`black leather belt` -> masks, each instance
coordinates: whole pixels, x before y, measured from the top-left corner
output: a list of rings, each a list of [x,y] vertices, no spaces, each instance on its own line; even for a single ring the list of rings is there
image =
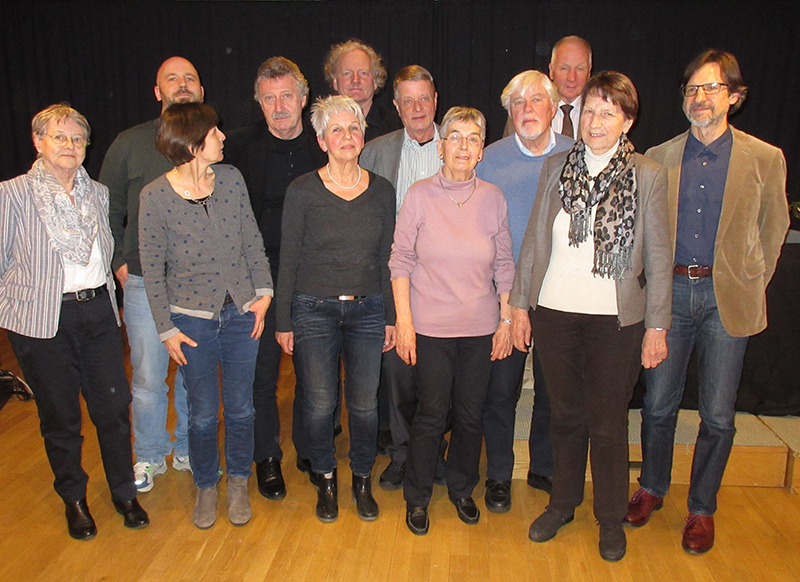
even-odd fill
[[[712,266],[705,266],[693,265],[689,266],[679,265],[674,265],[674,273],[679,275],[686,276],[690,279],[695,279],[708,277],[712,276]]]
[[[93,289],[85,289],[74,292],[64,293],[62,297],[62,302],[77,301],[88,301],[106,293],[106,284]]]

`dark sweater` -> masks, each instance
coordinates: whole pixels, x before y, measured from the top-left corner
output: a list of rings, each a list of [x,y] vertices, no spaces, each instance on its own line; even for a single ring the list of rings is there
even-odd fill
[[[302,133],[294,139],[286,140],[279,139],[269,132],[266,121],[262,120],[252,125],[236,130],[228,134],[224,150],[225,162],[235,166],[242,172],[246,182],[254,217],[260,229],[274,278],[278,273],[281,236],[281,220],[286,189],[295,178],[321,167],[327,162],[327,158],[318,145],[314,131],[308,124],[304,124]]]
[[[381,292],[384,296],[387,325],[394,325],[395,316],[388,266],[395,221],[395,196],[393,187],[387,180],[369,171],[369,187],[354,200],[346,201],[325,188],[317,172],[313,171],[294,180],[287,190],[282,223],[281,260],[276,297],[277,331],[291,332],[291,305],[294,292],[321,297],[348,295],[365,296]]]
[[[138,232],[139,198],[142,188],[172,168],[172,164],[156,150],[155,142],[157,119],[136,126],[119,134],[106,153],[98,180],[109,188],[109,221],[114,239],[115,247],[111,268],[116,272],[122,265],[127,264],[129,273],[142,276],[142,269],[139,256]]]

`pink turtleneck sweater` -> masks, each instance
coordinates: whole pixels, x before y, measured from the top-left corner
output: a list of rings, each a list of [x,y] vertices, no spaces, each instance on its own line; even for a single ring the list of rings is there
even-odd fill
[[[389,265],[392,279],[406,277],[410,278],[410,303],[414,327],[417,333],[433,337],[468,337],[494,334],[499,324],[499,294],[510,292],[514,277],[514,264],[506,201],[500,189],[475,177],[465,182],[453,182],[445,179],[441,170],[433,177],[416,182],[408,191],[398,216]]]

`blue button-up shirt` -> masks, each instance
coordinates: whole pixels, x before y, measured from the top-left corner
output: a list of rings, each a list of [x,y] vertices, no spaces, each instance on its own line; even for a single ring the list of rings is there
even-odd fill
[[[724,134],[707,146],[702,143],[690,133],[687,140],[682,160],[679,195],[675,264],[685,265],[713,265],[715,240],[720,217],[732,146],[732,133],[729,127]]]

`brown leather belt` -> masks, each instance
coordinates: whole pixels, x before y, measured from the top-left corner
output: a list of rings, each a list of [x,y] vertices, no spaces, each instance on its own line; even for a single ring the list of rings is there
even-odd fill
[[[712,276],[712,266],[703,266],[693,265],[689,266],[679,265],[674,265],[674,273],[679,275],[686,276],[690,279],[695,279],[708,277]]]

